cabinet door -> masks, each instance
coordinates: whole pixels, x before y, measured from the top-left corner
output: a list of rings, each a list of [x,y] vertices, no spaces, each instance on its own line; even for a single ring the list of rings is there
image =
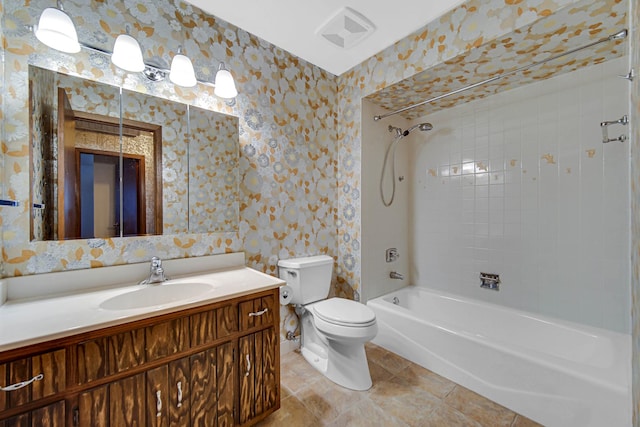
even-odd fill
[[[169,397],[168,388],[168,365],[164,365],[146,372],[146,412],[147,426],[160,427],[168,427],[168,414],[169,406],[167,401]]]
[[[236,395],[235,391],[236,369],[234,345],[231,341],[211,349],[195,354],[190,358],[191,380],[191,392],[190,396],[191,412],[191,426],[235,426],[235,407]]]
[[[217,356],[216,372],[217,384],[217,427],[230,426],[234,426],[234,413],[236,397],[235,391],[236,365],[234,359],[234,346],[230,341],[229,343],[221,345],[216,348]]]
[[[74,415],[76,420],[75,425],[81,426],[106,427],[110,426],[109,419],[109,415],[108,384],[82,393],[78,396],[78,406]]]
[[[277,345],[275,329],[272,327],[239,339],[239,351],[240,403],[239,422],[243,424],[269,410],[277,405],[279,397],[278,385],[279,381],[277,367]]]
[[[216,348],[198,353],[190,357],[191,381],[190,380],[191,392],[190,396],[191,400],[191,424],[194,426],[200,426],[207,427],[216,425],[217,412],[216,397],[217,376],[216,367]]]
[[[186,426],[191,425],[190,408],[191,396],[190,392],[191,388],[190,383],[190,362],[189,358],[184,358],[170,363],[168,369],[169,378],[168,387],[169,417],[169,426]]]
[[[145,426],[145,374],[141,373],[132,377],[126,378],[109,384],[109,418],[111,426],[134,427]]]
[[[160,427],[175,426],[190,426],[190,401],[189,397],[190,383],[190,377],[189,358],[184,358],[148,371],[146,375],[147,388],[146,393],[146,413],[147,425]]]
[[[0,422],[0,426],[5,427],[65,427],[65,404],[63,400],[55,403],[9,419]]]

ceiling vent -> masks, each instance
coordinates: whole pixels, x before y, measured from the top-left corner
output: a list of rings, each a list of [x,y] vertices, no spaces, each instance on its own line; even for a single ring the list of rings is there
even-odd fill
[[[375,25],[360,13],[348,7],[344,7],[334,15],[323,25],[316,31],[316,33],[335,45],[341,48],[348,49],[360,42],[375,31]]]

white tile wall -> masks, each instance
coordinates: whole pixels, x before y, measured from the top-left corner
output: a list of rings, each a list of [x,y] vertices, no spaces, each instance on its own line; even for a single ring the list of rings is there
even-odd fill
[[[629,82],[615,76],[628,73],[628,58],[621,58],[430,115],[415,122],[430,121],[435,127],[429,134],[414,138],[410,148],[413,208],[410,231],[413,283],[582,323],[628,333],[630,306],[629,239],[629,142],[602,144],[601,121],[615,120],[628,113]],[[480,289],[478,276],[481,271],[501,274],[502,284],[499,292]],[[629,133],[628,126],[609,126],[610,138]]]
[[[402,140],[396,148],[396,192],[393,204],[389,207],[385,207],[381,200],[379,188],[380,178],[385,152],[394,139],[395,134],[388,131],[389,124],[406,130],[409,126],[408,120],[396,117],[380,121],[371,120],[373,116],[387,111],[364,99],[362,105],[363,122],[362,135],[363,141],[362,164],[361,207],[362,237],[361,241],[362,278],[361,301],[365,302],[369,299],[385,294],[409,284],[411,275],[409,243],[408,239],[410,218],[409,178],[399,182],[398,177],[407,176],[408,146],[412,144],[410,137]],[[385,195],[387,202],[391,195],[391,159],[389,157],[385,182]],[[388,264],[385,259],[386,248],[396,248],[400,255],[399,259]],[[395,271],[404,275],[404,280],[390,279],[390,271]]]

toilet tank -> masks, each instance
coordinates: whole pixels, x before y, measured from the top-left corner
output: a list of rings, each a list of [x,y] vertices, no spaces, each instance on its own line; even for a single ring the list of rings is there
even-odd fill
[[[286,282],[292,288],[293,296],[290,303],[304,305],[327,298],[330,289],[332,274],[333,263],[334,261],[332,257],[325,255],[286,259],[278,261],[279,273],[279,277]]]

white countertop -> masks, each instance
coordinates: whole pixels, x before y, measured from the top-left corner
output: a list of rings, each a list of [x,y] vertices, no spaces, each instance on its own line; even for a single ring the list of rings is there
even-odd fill
[[[0,352],[63,337],[189,308],[279,287],[285,284],[282,280],[243,266],[235,266],[191,275],[183,275],[172,279],[190,278],[191,281],[203,282],[212,285],[211,290],[192,298],[149,307],[115,310],[101,308],[100,304],[113,297],[140,289],[144,286],[163,286],[161,285],[135,285],[59,295],[51,295],[44,298],[9,300],[0,306]],[[177,284],[170,286],[181,286]]]

